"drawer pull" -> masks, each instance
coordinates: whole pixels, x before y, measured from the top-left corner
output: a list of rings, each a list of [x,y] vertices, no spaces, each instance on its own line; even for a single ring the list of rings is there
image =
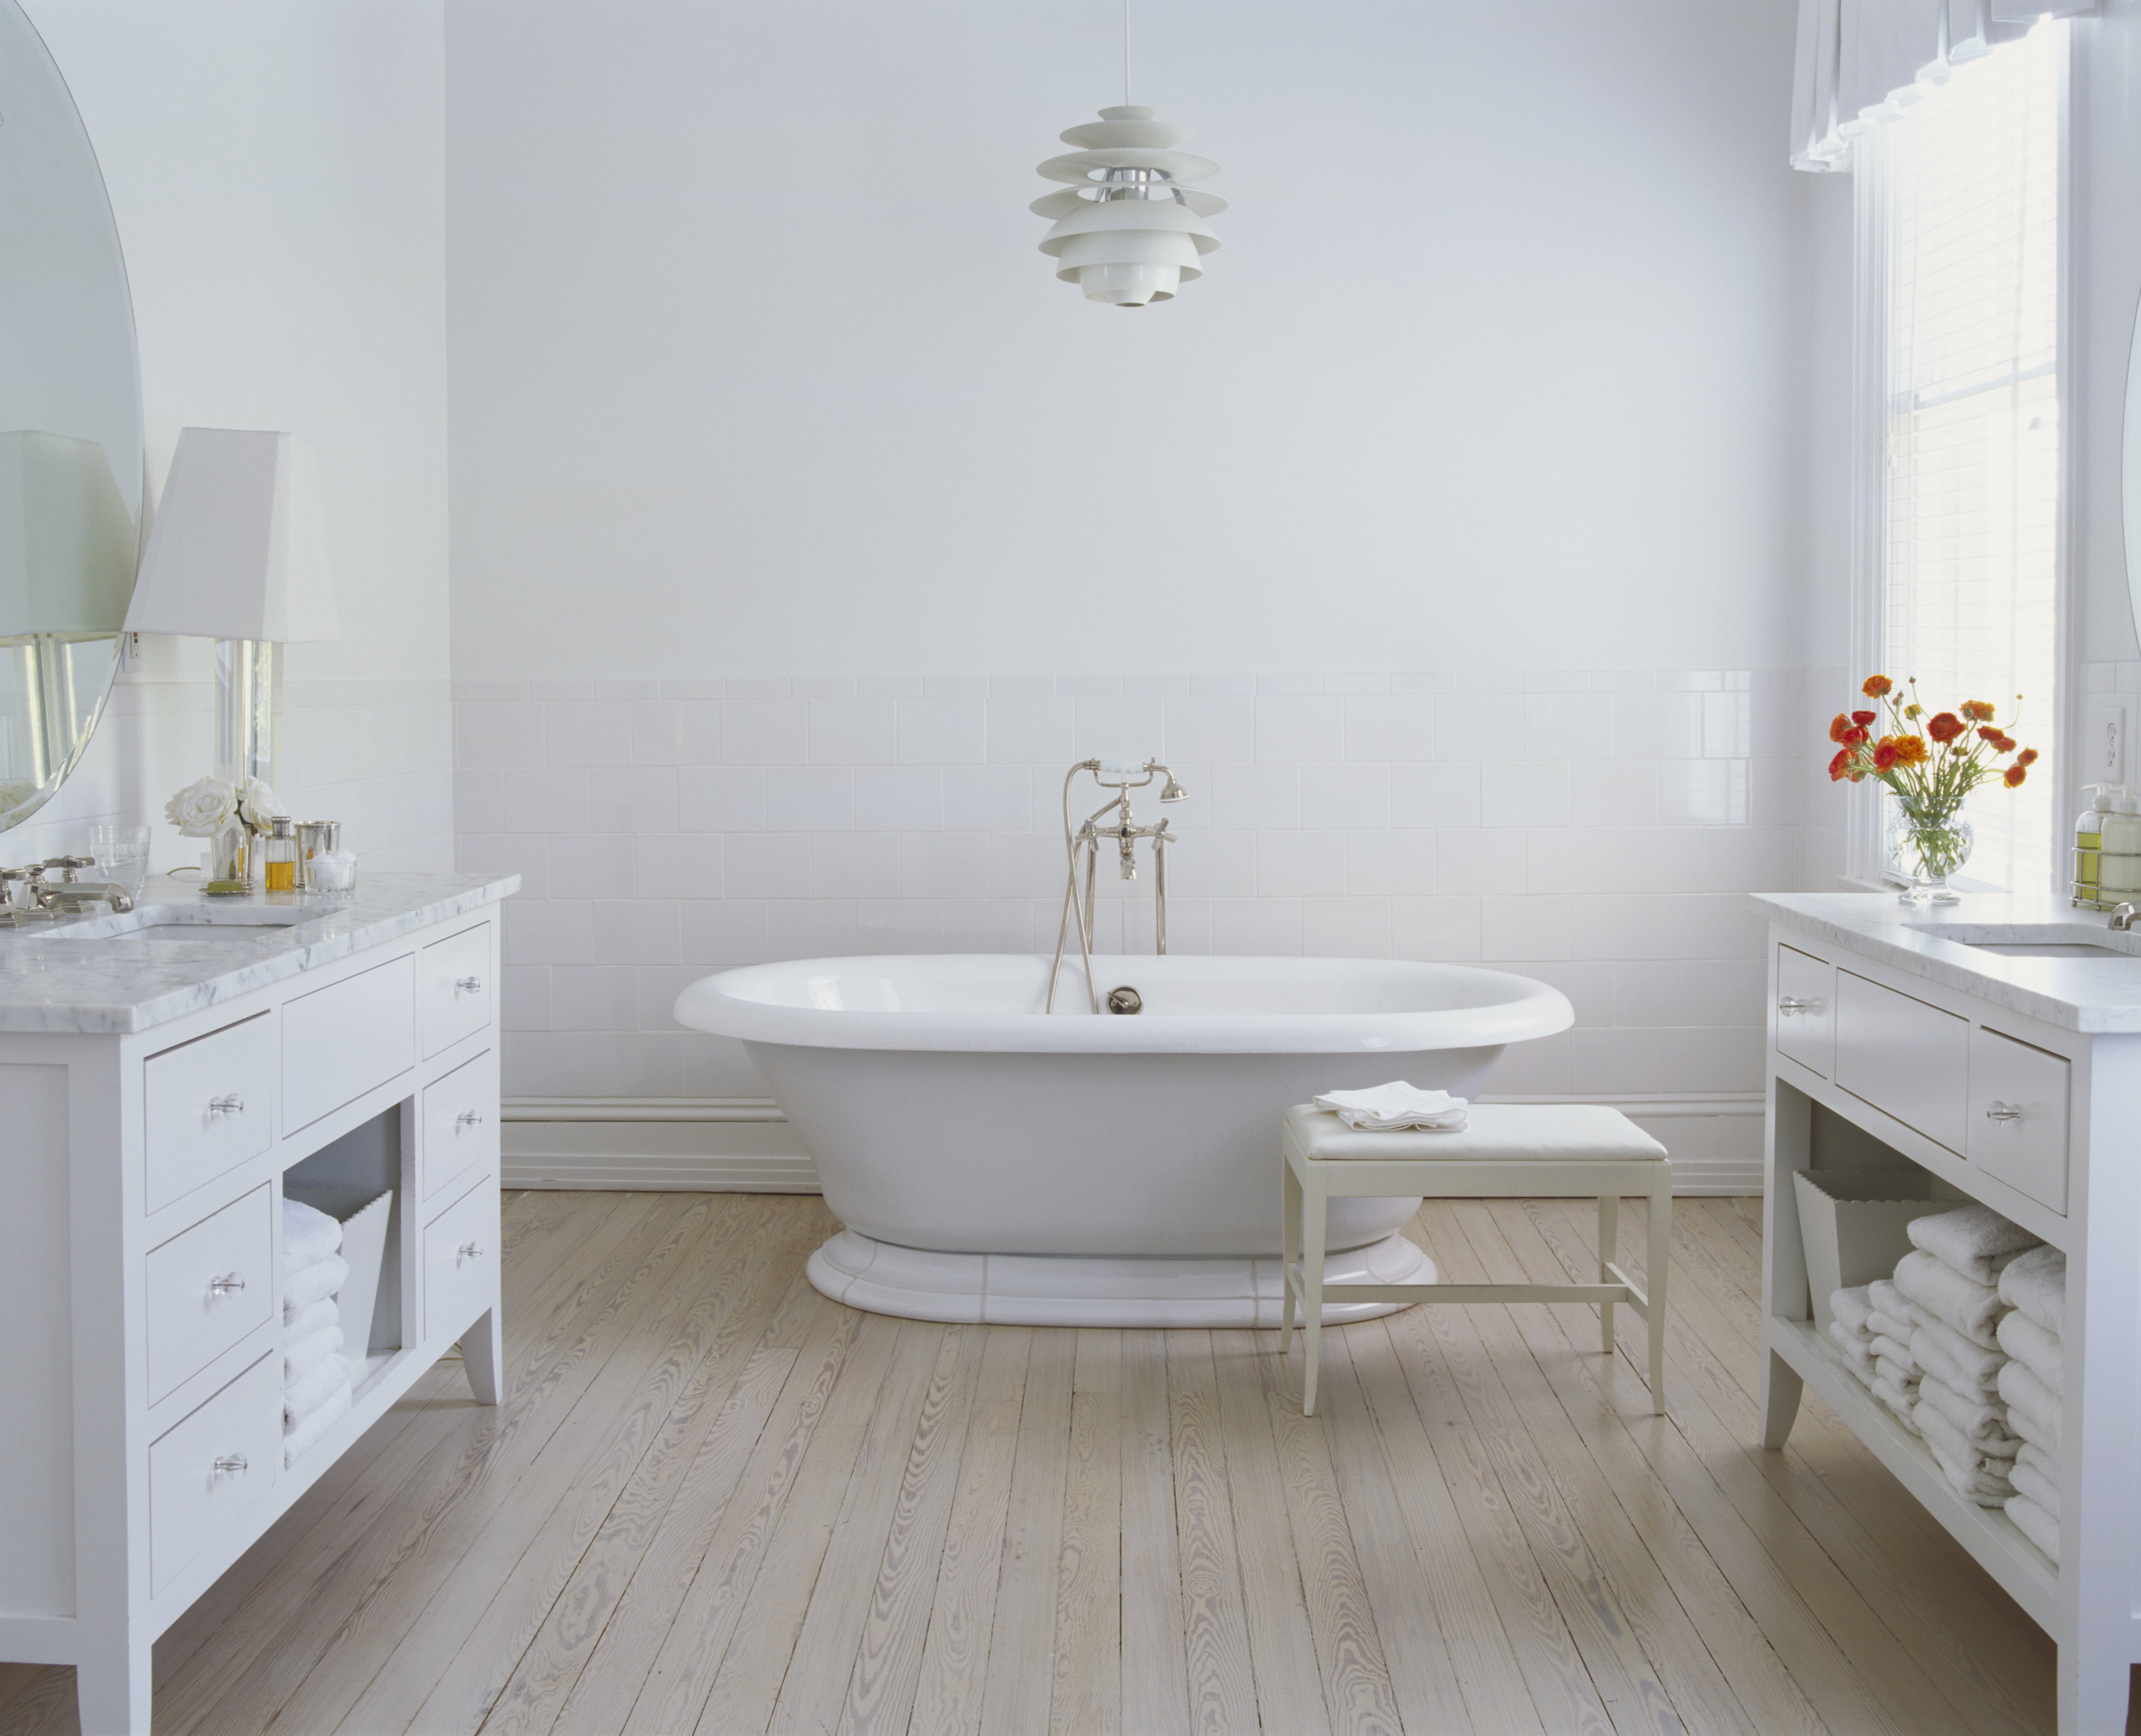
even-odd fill
[[[208,1107],[208,1113],[211,1118],[227,1115],[234,1116],[242,1114],[244,1110],[244,1102],[241,1094],[232,1093],[211,1099]]]
[[[208,1288],[211,1296],[219,1296],[243,1292],[246,1286],[241,1275],[234,1271],[223,1276],[210,1277]]]
[[[471,994],[480,993],[484,986],[481,979],[475,976],[468,976],[456,979],[454,985],[456,991]]]
[[[1777,1009],[1780,1015],[1788,1015],[1812,1012],[1819,1009],[1819,1002],[1804,998],[1786,996],[1779,1001]]]
[[[242,1453],[230,1453],[214,1460],[213,1469],[217,1476],[235,1476],[245,1474],[249,1468],[248,1458]]]
[[[2003,1124],[2020,1119],[2024,1110],[2018,1105],[2008,1104],[1995,1100],[1987,1108],[1985,1113],[1988,1120]]]
[[[479,1243],[472,1241],[460,1244],[456,1252],[458,1259],[475,1259],[482,1257],[483,1250]]]
[[[455,1125],[457,1132],[461,1128],[480,1126],[485,1119],[480,1112],[474,1110],[462,1111],[457,1117]]]

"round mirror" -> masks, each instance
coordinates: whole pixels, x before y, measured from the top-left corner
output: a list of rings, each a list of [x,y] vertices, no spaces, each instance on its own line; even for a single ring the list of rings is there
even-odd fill
[[[138,558],[145,463],[133,313],[116,224],[88,135],[56,64],[16,0],[0,0],[0,830],[25,820],[54,794],[85,749],[112,682]]]

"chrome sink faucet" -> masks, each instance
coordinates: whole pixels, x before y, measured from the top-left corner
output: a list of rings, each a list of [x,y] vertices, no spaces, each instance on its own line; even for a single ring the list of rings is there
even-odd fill
[[[1156,953],[1167,953],[1165,847],[1174,839],[1166,817],[1154,824],[1138,825],[1132,811],[1131,792],[1164,778],[1158,799],[1164,804],[1186,800],[1188,793],[1164,764],[1150,759],[1140,766],[1110,765],[1094,758],[1076,763],[1066,773],[1063,793],[1063,821],[1068,873],[1058,938],[1044,1011],[1051,1011],[1072,921],[1076,922],[1091,1009],[1096,1015],[1101,1008],[1091,966],[1097,863],[1102,838],[1115,841],[1120,879],[1133,882],[1137,877],[1135,844],[1139,838],[1150,840],[1154,867]],[[1101,788],[1116,793],[1074,829],[1070,816],[1070,790],[1079,772],[1089,772]]]
[[[2130,932],[2136,916],[2141,912],[2133,902],[2123,901],[2112,910],[2108,921],[2108,928],[2116,932]]]
[[[93,858],[64,855],[17,869],[0,869],[0,925],[13,927],[65,915],[78,914],[91,905],[105,904],[116,913],[133,909],[133,898],[118,884],[79,881],[78,870],[96,866]],[[57,870],[62,878],[57,882],[46,879],[47,872]]]

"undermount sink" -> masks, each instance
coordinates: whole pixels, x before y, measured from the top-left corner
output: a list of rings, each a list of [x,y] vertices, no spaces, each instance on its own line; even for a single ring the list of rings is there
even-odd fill
[[[264,910],[255,905],[242,905],[225,911],[204,902],[196,904],[153,905],[117,914],[91,915],[71,921],[64,920],[43,932],[43,937],[75,941],[137,938],[151,933],[161,937],[204,942],[249,940],[298,925],[321,912],[293,909],[287,912]]]
[[[1914,923],[1904,925],[1916,932],[1996,955],[2015,957],[2076,959],[2141,958],[2141,937],[2091,923],[2079,922],[2040,924],[1976,924],[1950,922]]]

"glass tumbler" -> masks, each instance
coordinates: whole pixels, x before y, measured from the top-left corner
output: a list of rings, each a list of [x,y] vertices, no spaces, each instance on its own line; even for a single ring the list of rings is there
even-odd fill
[[[147,873],[151,834],[150,827],[99,824],[91,827],[89,854],[94,858],[101,879],[121,888],[130,898],[137,898]]]

